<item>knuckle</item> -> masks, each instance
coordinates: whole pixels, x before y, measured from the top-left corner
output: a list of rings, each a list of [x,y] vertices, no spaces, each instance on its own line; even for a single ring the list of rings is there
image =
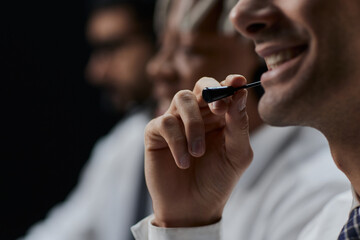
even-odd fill
[[[213,78],[209,77],[207,77],[206,76],[201,78],[196,82],[195,87],[195,89],[199,89],[199,88],[201,89],[209,85],[209,83],[216,82],[214,81],[218,82]]]
[[[174,116],[170,114],[164,114],[160,121],[160,124],[161,128],[166,129],[172,128],[176,126],[177,124],[178,126],[178,119]]]
[[[145,137],[148,135],[152,134],[156,128],[157,124],[157,123],[159,120],[159,118],[155,118],[155,119],[150,120],[145,127],[144,131],[145,135]]]
[[[177,146],[182,145],[185,139],[186,139],[184,135],[180,129],[179,120],[174,116],[170,114],[167,114],[162,117],[161,122],[161,127],[163,131],[162,131],[164,135],[167,140],[166,140],[170,145]]]
[[[145,146],[146,146],[150,143],[151,143],[153,139],[154,139],[157,134],[155,133],[157,132],[156,127],[156,121],[158,121],[158,119],[154,119],[150,121],[149,122],[146,126],[144,132],[144,136]]]
[[[179,91],[176,95],[176,98],[183,102],[190,102],[194,100],[194,93],[193,95],[192,91],[188,90],[183,90]]]
[[[145,128],[145,133],[147,133],[151,131],[153,127],[155,119],[151,119],[153,120],[150,120],[147,124]]]
[[[201,81],[214,80],[214,78],[209,77],[205,76],[203,77],[202,77],[198,80]]]

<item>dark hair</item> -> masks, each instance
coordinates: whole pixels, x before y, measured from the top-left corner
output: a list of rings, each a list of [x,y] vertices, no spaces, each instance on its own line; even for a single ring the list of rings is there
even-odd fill
[[[89,16],[94,12],[105,8],[118,7],[124,7],[129,9],[133,13],[134,19],[138,22],[142,32],[145,35],[149,36],[153,41],[155,37],[153,24],[154,12],[156,0],[90,0],[89,3],[88,10]]]

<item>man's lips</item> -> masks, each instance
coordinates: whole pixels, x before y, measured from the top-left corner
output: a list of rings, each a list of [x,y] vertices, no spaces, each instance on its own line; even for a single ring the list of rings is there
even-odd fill
[[[257,51],[259,55],[263,57],[265,61],[269,71],[270,71],[276,68],[286,62],[297,57],[307,49],[307,45],[299,45],[297,46],[285,48],[270,48],[262,49],[261,51]]]
[[[283,63],[288,61],[296,57],[302,53],[306,48],[306,46],[301,46],[293,48],[284,50],[268,56],[264,58],[267,66],[269,70],[273,70],[274,69]]]

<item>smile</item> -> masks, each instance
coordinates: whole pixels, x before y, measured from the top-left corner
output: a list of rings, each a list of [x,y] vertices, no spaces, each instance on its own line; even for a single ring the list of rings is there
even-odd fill
[[[306,46],[299,46],[290,49],[286,49],[270,55],[265,57],[264,57],[268,70],[272,70],[276,68],[286,62],[296,57],[302,53],[306,48]]]

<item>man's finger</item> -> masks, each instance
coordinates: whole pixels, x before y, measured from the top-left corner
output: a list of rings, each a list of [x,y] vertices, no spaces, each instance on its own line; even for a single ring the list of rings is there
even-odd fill
[[[166,142],[173,156],[178,167],[183,169],[187,169],[190,165],[190,156],[187,149],[187,142],[186,137],[183,130],[183,127],[179,119],[175,116],[171,114],[165,114],[161,117],[160,117],[158,122],[159,126],[158,125],[159,132]]]
[[[246,108],[247,90],[239,90],[232,96],[232,100],[230,104],[227,112],[225,116],[226,123],[225,132],[225,142],[227,155],[229,159],[239,172],[240,173],[247,168],[251,161],[253,153],[252,152],[249,140],[249,123],[248,116],[246,112]],[[246,83],[246,79],[242,76],[238,75],[231,75],[225,80],[224,84],[236,87],[244,85]]]
[[[205,130],[204,123],[202,117],[196,97],[192,91],[184,90],[177,93],[174,98],[173,102],[178,112],[180,118],[183,124],[185,129],[185,133],[188,145],[188,149],[190,154],[195,157],[199,157],[203,155],[205,151]]]
[[[227,108],[227,105],[229,101],[228,99],[223,99],[209,104],[205,102],[202,96],[202,92],[204,88],[209,87],[219,87],[221,86],[219,82],[212,78],[206,77],[202,77],[196,84],[193,91],[197,98],[200,107],[209,107],[212,112],[217,115],[222,115],[226,112]]]

